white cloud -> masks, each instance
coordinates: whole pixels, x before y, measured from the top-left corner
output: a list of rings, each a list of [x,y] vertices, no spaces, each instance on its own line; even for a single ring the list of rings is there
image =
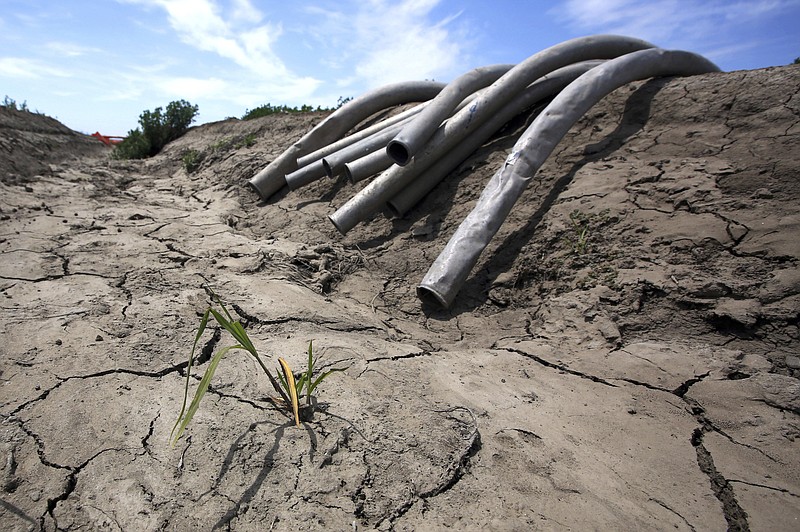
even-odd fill
[[[317,24],[306,32],[316,35],[318,48],[325,52],[321,61],[333,68],[348,69],[347,76],[369,87],[375,87],[392,82],[417,79],[448,78],[463,72],[466,52],[469,47],[466,32],[455,23],[461,13],[453,13],[437,20],[432,17],[441,0],[362,0],[354,2],[337,2],[335,8],[311,7],[305,11],[317,18]]]
[[[2,57],[0,60],[0,76],[12,78],[21,78],[34,79],[46,77],[70,77],[70,72],[50,66],[34,59],[17,57]]]
[[[724,0],[567,0],[550,12],[573,29],[582,31],[615,33],[632,36],[652,41],[658,45],[669,46],[669,42],[677,40],[683,43],[702,43],[715,38],[736,25],[750,22],[755,17],[771,15],[798,4],[798,0],[750,0],[735,2]]]
[[[45,43],[45,47],[49,53],[55,54],[67,57],[80,57],[88,54],[101,53],[104,51],[95,47],[83,46],[75,43],[56,41]]]
[[[276,89],[282,97],[289,95],[295,98],[312,93],[320,82],[314,78],[299,76],[293,73],[274,52],[273,45],[283,32],[280,24],[261,23],[263,17],[249,0],[234,0],[230,9],[223,13],[219,3],[212,0],[123,0],[132,3],[160,8],[166,11],[169,24],[182,42],[198,50],[213,53],[232,62],[246,71],[244,76],[239,75],[242,83],[258,80],[271,80],[265,86]]]

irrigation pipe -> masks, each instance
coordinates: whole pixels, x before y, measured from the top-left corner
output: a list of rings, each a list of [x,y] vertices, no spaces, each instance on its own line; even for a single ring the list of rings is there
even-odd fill
[[[385,170],[394,163],[393,159],[389,156],[386,150],[378,150],[358,159],[351,161],[344,165],[344,172],[349,182],[354,184]]]
[[[428,168],[422,172],[401,191],[387,202],[387,207],[393,216],[401,217],[436,187],[438,183],[467,158],[506,123],[522,111],[557,93],[578,77],[590,69],[602,63],[602,61],[586,61],[559,69],[541,78],[526,89],[461,142],[440,157]]]
[[[377,112],[392,106],[406,103],[426,101],[434,97],[444,88],[445,84],[431,81],[415,81],[387,85],[369,92],[345,104],[302,137],[267,166],[250,179],[249,184],[259,195],[262,199],[267,199],[286,185],[285,175],[298,169],[297,159],[339,139],[360,122]]]
[[[371,135],[350,144],[316,161],[312,162],[285,176],[286,182],[290,190],[295,190],[325,176],[333,177],[341,172],[345,163],[386,147],[387,142],[397,134],[403,127],[406,121],[402,121],[377,131]]]
[[[404,166],[432,136],[446,118],[450,117],[456,106],[471,94],[490,85],[514,67],[510,64],[499,64],[476,68],[460,76],[448,84],[411,123],[389,142],[386,148],[387,153],[399,166]]]
[[[510,70],[491,85],[468,106],[459,111],[441,128],[435,133],[428,145],[405,167],[393,166],[379,176],[336,211],[328,217],[340,233],[345,234],[356,225],[382,208],[388,200],[397,194],[423,170],[436,161],[431,152],[445,153],[488,119],[506,102],[513,98],[526,87],[539,78],[559,68],[578,62],[595,59],[610,59],[635,51],[655,47],[643,40],[611,35],[599,35],[570,40],[554,46],[533,55]]]
[[[301,168],[315,161],[320,161],[323,157],[371,135],[385,128],[402,121],[405,121],[420,113],[429,102],[423,102],[392,116],[387,118],[329,144],[297,159],[298,168]]]
[[[418,297],[424,302],[432,302],[446,308],[450,306],[482,252],[496,233],[527,185],[564,135],[589,109],[610,92],[632,81],[661,76],[686,76],[719,71],[718,67],[703,57],[689,52],[651,49],[631,53],[609,61],[585,73],[563,90],[539,115],[515,145],[503,166],[492,178],[482,193],[475,207],[463,221],[428,271],[417,288]]]

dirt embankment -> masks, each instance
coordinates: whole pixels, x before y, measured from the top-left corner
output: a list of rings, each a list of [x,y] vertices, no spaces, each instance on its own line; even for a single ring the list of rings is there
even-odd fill
[[[196,127],[151,161],[113,162],[100,144],[39,115],[0,113],[0,335],[0,410],[3,415],[0,526],[3,530],[107,529],[134,530],[436,530],[444,528],[514,530],[586,529],[781,530],[795,529],[800,518],[800,158],[800,66],[631,83],[604,99],[570,131],[511,214],[449,312],[422,306],[413,290],[532,116],[520,117],[478,151],[404,219],[374,218],[342,238],[325,217],[355,192],[343,182],[325,180],[260,204],[244,183],[320,119],[321,115],[277,115],[247,122],[233,120]],[[172,449],[166,441],[180,406],[186,359],[206,300],[205,280],[234,308],[262,352],[300,365],[310,339],[329,362],[340,361],[350,369],[325,381],[319,394],[324,407],[300,430],[264,399],[271,389],[252,361],[237,353],[227,356],[186,438]],[[213,350],[233,342],[219,331],[205,336],[198,377]],[[187,173],[182,161],[194,149],[196,168]]]

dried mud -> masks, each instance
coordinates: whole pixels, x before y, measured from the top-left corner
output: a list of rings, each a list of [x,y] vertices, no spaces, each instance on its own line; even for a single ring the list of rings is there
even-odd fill
[[[124,162],[47,117],[0,109],[0,332],[0,411],[3,415],[0,526],[3,530],[442,530],[566,530],[570,529],[787,530],[800,527],[800,156],[800,66],[631,83],[604,99],[570,131],[512,213],[449,311],[426,307],[414,295],[415,286],[533,115],[519,117],[478,151],[404,219],[374,218],[342,238],[325,217],[354,193],[344,182],[326,180],[262,203],[245,186],[246,180],[322,118],[322,114],[276,115],[248,122],[232,120],[196,127],[151,160]],[[208,298],[205,282],[231,305],[262,352],[300,365],[311,339],[326,360],[350,366],[322,384],[315,418],[299,429],[267,400],[271,388],[250,359],[234,352],[225,359],[186,437],[173,449],[166,440],[179,411],[189,349]],[[198,380],[213,350],[233,342],[218,331],[204,336],[201,363],[191,372]],[[191,174],[181,164],[189,149],[200,155]]]

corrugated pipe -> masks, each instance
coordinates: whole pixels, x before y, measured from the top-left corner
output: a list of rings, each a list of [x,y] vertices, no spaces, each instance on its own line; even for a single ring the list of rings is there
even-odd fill
[[[402,216],[435,188],[437,184],[476,150],[505,124],[518,114],[543,100],[556,94],[583,73],[603,62],[601,61],[586,61],[559,69],[541,78],[526,89],[467,137],[450,150],[438,156],[434,164],[422,172],[407,186],[387,202],[387,206],[392,215],[396,217]]]
[[[494,82],[515,66],[510,64],[500,64],[476,68],[460,76],[448,84],[411,123],[407,126],[393,139],[386,146],[387,153],[398,165],[404,166],[432,136],[445,119],[451,116],[457,105],[470,95]]]
[[[501,169],[493,176],[481,195],[475,207],[460,225],[417,288],[418,297],[424,302],[431,302],[446,308],[450,306],[482,252],[496,233],[520,195],[557,144],[567,132],[589,109],[610,92],[632,81],[661,76],[686,76],[719,71],[718,67],[703,57],[689,52],[653,49],[634,52],[609,61],[585,73],[563,90],[538,116],[517,143]]]
[[[249,180],[249,184],[259,195],[262,199],[267,199],[286,185],[285,175],[298,169],[297,159],[339,139],[360,122],[378,112],[389,107],[406,103],[427,101],[434,97],[444,88],[445,84],[431,81],[415,81],[392,84],[371,91],[347,103],[329,116],[300,139],[262,170]]]
[[[490,86],[472,104],[458,112],[442,127],[438,129],[424,150],[420,152],[404,167],[392,167],[374,180],[329,217],[336,229],[345,234],[356,225],[379,210],[426,168],[435,162],[428,154],[434,150],[447,151],[491,117],[491,115],[535,80],[559,68],[578,62],[595,59],[609,59],[634,51],[655,47],[648,42],[627,37],[608,35],[600,35],[569,40],[533,55],[510,70]]]

